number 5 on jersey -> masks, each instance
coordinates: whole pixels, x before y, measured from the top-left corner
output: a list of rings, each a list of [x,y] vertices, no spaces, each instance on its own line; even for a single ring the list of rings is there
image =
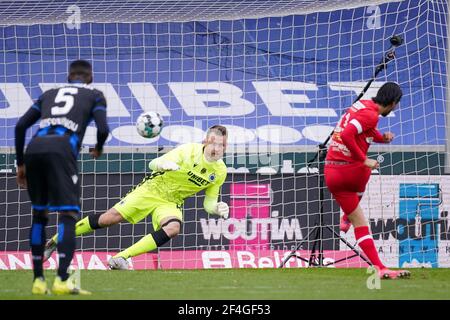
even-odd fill
[[[74,99],[73,95],[77,94],[78,92],[78,88],[70,87],[60,88],[55,98],[55,103],[59,103],[64,102],[64,105],[60,107],[58,106],[53,106],[51,109],[51,114],[56,116],[61,115],[65,115],[70,112],[70,111],[74,105]]]

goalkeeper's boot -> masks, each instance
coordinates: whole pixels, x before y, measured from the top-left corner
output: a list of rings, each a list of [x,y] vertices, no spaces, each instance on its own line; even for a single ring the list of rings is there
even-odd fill
[[[111,270],[128,270],[129,268],[129,264],[127,260],[123,257],[119,256],[114,256],[116,257],[112,257],[108,262],[108,265]]]
[[[405,278],[409,278],[411,274],[410,273],[408,270],[391,270],[387,268],[385,268],[378,271],[379,277],[382,279],[390,279]]]
[[[38,277],[33,281],[32,292],[32,294],[41,295],[43,295],[50,294],[50,290],[47,287],[47,283],[44,278]]]
[[[62,281],[60,277],[58,276],[55,278],[52,289],[53,294],[58,295],[91,295],[92,293],[88,291],[84,290],[77,286],[75,280],[75,278],[72,274],[66,281]]]
[[[43,260],[44,262],[48,260],[56,249],[57,249],[57,242],[52,239],[54,238],[52,238],[48,240],[45,245],[45,248],[43,256]]]
[[[347,233],[351,226],[352,225],[350,221],[347,216],[347,215],[344,214],[341,218],[340,221],[340,231]]]

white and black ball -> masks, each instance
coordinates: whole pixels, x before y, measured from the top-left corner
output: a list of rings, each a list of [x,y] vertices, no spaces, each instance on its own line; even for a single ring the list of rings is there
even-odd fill
[[[138,132],[142,137],[149,138],[153,138],[159,135],[161,132],[163,124],[163,120],[159,113],[150,111],[141,114],[138,118],[136,123],[136,127]]]

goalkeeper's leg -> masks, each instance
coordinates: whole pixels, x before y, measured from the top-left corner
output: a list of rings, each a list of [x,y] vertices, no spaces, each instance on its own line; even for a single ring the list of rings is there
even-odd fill
[[[108,227],[124,221],[124,219],[120,213],[114,208],[112,208],[102,214],[95,214],[84,218],[76,223],[75,230],[75,235],[77,236],[86,234],[91,232],[97,229]],[[54,251],[57,249],[57,245],[58,233],[57,233],[46,243],[45,248],[43,262],[49,259]]]
[[[129,265],[127,259],[131,257],[137,256],[154,250],[159,247],[163,245],[179,234],[180,230],[181,222],[177,217],[167,217],[166,222],[162,222],[163,227],[160,229],[145,236],[136,243],[135,244],[120,252],[109,260],[108,264],[111,269],[127,270]]]
[[[127,260],[128,258],[140,255],[144,253],[150,252],[163,245],[179,234],[181,228],[182,218],[181,210],[173,203],[164,202],[158,206],[152,214],[153,227],[155,231],[139,240],[138,242],[111,258],[109,262],[110,269],[119,269],[124,270],[128,269],[128,264]]]

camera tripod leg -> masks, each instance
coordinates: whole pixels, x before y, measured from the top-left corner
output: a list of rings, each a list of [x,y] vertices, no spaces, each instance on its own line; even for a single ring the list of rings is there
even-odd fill
[[[296,257],[304,261],[309,263],[309,261],[301,257],[297,256],[296,251],[303,246],[303,245],[310,237],[314,232],[318,232],[316,231],[317,226],[315,226],[309,233],[303,241],[298,244],[297,245],[290,253],[282,262],[279,267],[279,268],[283,268],[286,263],[293,257]]]
[[[341,241],[348,247],[358,256],[363,260],[370,266],[372,266],[372,263],[363,255],[351,244],[346,240],[342,237],[329,226],[327,225],[328,226],[324,226],[328,229]],[[354,257],[353,255],[352,257]]]

